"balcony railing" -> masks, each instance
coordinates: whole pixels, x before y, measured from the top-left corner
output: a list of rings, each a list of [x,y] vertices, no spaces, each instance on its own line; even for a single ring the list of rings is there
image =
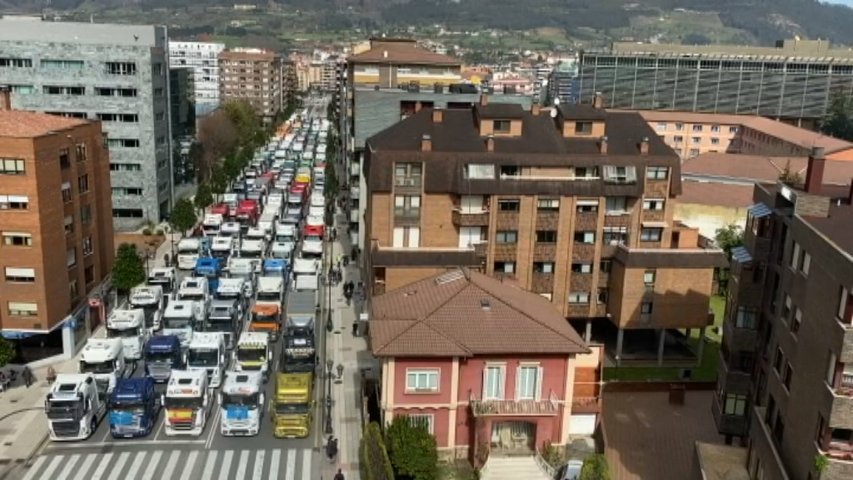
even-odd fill
[[[597,413],[601,411],[601,401],[600,397],[573,397],[572,402],[572,413]]]
[[[452,213],[452,223],[457,226],[488,226],[490,217],[489,212],[486,210],[475,212],[464,212],[459,209],[454,209]]]
[[[488,416],[556,416],[559,412],[559,406],[562,401],[558,400],[552,391],[548,399],[532,400],[521,400],[493,399],[487,400],[477,399],[472,392],[469,397],[472,412],[475,417]]]

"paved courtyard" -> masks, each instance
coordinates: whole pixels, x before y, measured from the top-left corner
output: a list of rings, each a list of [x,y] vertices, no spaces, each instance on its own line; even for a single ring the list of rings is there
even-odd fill
[[[716,431],[711,413],[712,391],[686,392],[685,404],[681,406],[668,404],[668,392],[605,392],[603,400],[604,426],[608,442],[606,454],[611,471],[614,480],[689,479],[694,452],[694,442],[699,441],[722,444],[724,439]]]

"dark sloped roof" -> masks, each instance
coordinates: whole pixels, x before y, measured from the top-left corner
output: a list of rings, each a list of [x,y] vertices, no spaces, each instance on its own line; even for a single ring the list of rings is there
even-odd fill
[[[591,105],[587,104],[560,104],[557,108],[562,118],[566,120],[605,120],[607,116],[607,112],[604,110],[599,108],[595,108]]]
[[[371,347],[375,356],[466,356],[489,354],[583,354],[589,350],[581,338],[545,298],[479,273],[463,269],[458,269],[414,283],[373,298],[370,322]]]
[[[480,105],[475,106],[476,113],[479,118],[488,119],[521,119],[524,115],[524,110],[519,104],[499,103],[494,104]]]

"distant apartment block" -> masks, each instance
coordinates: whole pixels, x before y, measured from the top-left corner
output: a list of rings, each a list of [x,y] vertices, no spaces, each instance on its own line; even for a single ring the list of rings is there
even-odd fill
[[[258,113],[267,122],[272,122],[283,106],[282,65],[281,56],[276,53],[260,49],[240,48],[222,51],[219,55],[220,73],[220,98],[222,102],[233,99],[245,101],[252,105]]]
[[[826,40],[785,40],[772,47],[749,47],[712,45],[694,46],[616,42],[607,51],[584,51],[580,58],[580,78],[581,100],[588,102],[596,92],[601,92],[607,105],[614,108],[644,110],[663,110],[760,115],[811,128],[824,116],[832,91],[838,91],[849,94],[853,91],[853,52],[846,49],[832,49]]]
[[[90,306],[101,306],[100,301],[88,302],[87,297],[96,291],[111,270],[114,252],[111,207],[110,165],[100,122],[10,109],[9,92],[0,90],[0,276],[0,328],[5,338],[14,340],[23,359],[29,361],[64,353],[70,357],[76,351],[75,347],[88,336],[93,322],[99,321],[97,308],[90,312]],[[136,190],[143,190],[137,183]]]
[[[204,114],[216,108],[220,102],[220,70],[218,56],[225,48],[224,44],[218,43],[196,42],[185,42],[169,41],[169,51],[170,67],[175,68],[190,68],[192,72],[192,81],[196,108],[199,114]]]
[[[111,184],[117,190],[112,197],[112,213],[117,230],[133,229],[148,221],[157,222],[168,214],[173,198],[172,160],[166,27],[151,26],[53,22],[38,19],[6,16],[0,19],[0,85],[8,85],[12,91],[12,104],[17,109],[44,112],[73,118],[101,120],[110,153]]]

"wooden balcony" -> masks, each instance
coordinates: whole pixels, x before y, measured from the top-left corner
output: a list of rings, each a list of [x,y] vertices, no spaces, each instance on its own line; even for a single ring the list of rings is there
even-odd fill
[[[662,210],[644,210],[642,213],[642,221],[647,222],[665,222],[665,212]]]
[[[632,216],[628,214],[622,215],[605,215],[604,224],[605,227],[631,227],[631,220]]]
[[[463,213],[458,209],[454,209],[452,213],[452,221],[453,225],[461,227],[476,226],[488,226],[490,218],[489,212],[485,211],[476,213]]]
[[[590,231],[597,230],[598,219],[599,217],[597,212],[593,213],[589,212],[587,213],[581,212],[583,213],[577,213],[575,217],[574,228],[575,231]]]
[[[572,272],[570,278],[570,291],[575,292],[589,292],[593,291],[592,286],[592,274],[586,273],[582,273]]]
[[[536,230],[557,230],[559,223],[559,213],[555,211],[550,211],[546,212],[541,212],[537,213],[536,218]]]
[[[573,414],[584,413],[600,413],[601,409],[601,401],[600,397],[573,397],[572,402],[572,408],[571,410]]]
[[[647,179],[646,182],[644,194],[647,197],[652,197],[667,198],[669,195],[669,180],[653,180]]]
[[[584,318],[589,316],[590,312],[590,304],[569,304],[568,307],[566,316],[576,318]]]
[[[469,402],[474,417],[493,416],[556,416],[560,413],[559,402],[552,393],[549,399],[535,400],[485,400],[477,399],[472,395]]]

